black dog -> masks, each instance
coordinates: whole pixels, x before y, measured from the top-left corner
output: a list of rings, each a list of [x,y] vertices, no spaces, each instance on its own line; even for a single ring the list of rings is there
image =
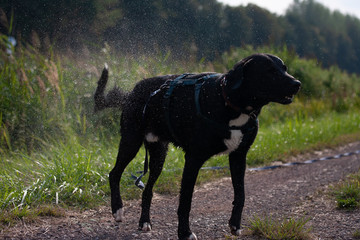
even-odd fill
[[[185,165],[182,178],[178,214],[178,239],[197,239],[190,229],[189,224],[189,216],[194,186],[199,170],[205,161],[215,154],[229,154],[229,162],[234,192],[233,210],[229,222],[232,234],[239,235],[241,218],[245,198],[244,187],[244,177],[246,165],[246,155],[257,134],[258,126],[257,118],[263,106],[271,102],[290,104],[294,95],[299,91],[301,83],[292,76],[287,73],[287,69],[282,60],[275,56],[267,54],[256,54],[243,59],[238,63],[226,74],[208,73],[160,76],[140,81],[130,93],[123,93],[120,89],[114,88],[105,98],[104,91],[108,76],[107,66],[103,71],[95,95],[95,109],[100,110],[107,107],[122,107],[121,128],[121,139],[116,164],[109,176],[111,192],[111,200],[112,212],[116,220],[120,222],[124,220],[123,211],[123,203],[120,196],[119,182],[125,167],[134,158],[143,142],[150,156],[150,175],[142,196],[142,211],[139,223],[140,229],[147,231],[151,230],[150,217],[150,208],[152,197],[152,188],[161,172],[167,152],[168,143],[171,142],[183,149],[185,153]]]

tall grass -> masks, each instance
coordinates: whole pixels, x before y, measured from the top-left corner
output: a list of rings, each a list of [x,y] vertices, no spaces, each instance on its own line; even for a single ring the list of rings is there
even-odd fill
[[[16,55],[10,55],[5,51],[0,51],[0,62],[1,66],[0,77],[0,136],[0,152],[5,149],[14,150],[19,148],[31,150],[35,144],[36,145],[48,137],[48,135],[55,135],[61,133],[61,123],[66,120],[64,113],[65,104],[65,100],[62,89],[62,82],[60,62],[55,60],[53,57],[47,58],[40,54],[33,48],[29,46],[30,47],[25,48],[21,47],[17,49]],[[0,34],[0,46],[3,50],[7,45],[7,38]]]
[[[3,183],[0,196],[2,209],[7,208],[18,208],[31,205],[35,206],[47,203],[75,206],[89,206],[104,199],[108,191],[106,173],[112,163],[114,151],[110,152],[107,148],[102,151],[100,147],[97,152],[92,152],[96,149],[94,145],[91,151],[77,142],[73,138],[68,144],[64,145],[63,144],[51,146],[45,153],[37,153],[30,156],[19,153],[15,153],[3,159],[0,178]],[[18,160],[16,162],[12,161],[14,159]]]
[[[235,49],[223,55],[215,62],[196,61],[182,62],[174,60],[170,54],[160,54],[154,57],[132,57],[114,55],[108,45],[103,48],[100,54],[76,58],[69,55],[60,57],[54,54],[43,55],[30,46],[20,46],[10,55],[0,50],[0,196],[0,208],[14,212],[43,204],[53,204],[63,206],[79,206],[88,207],[108,200],[109,190],[106,176],[114,164],[119,140],[119,126],[120,110],[107,110],[95,115],[93,111],[93,93],[104,62],[110,65],[110,87],[115,84],[129,91],[138,80],[155,75],[174,73],[210,71],[224,72],[240,59],[255,52],[269,52],[279,55],[290,67],[290,73],[294,73],[303,83],[303,91],[291,106],[283,106],[272,104],[265,107],[261,115],[259,135],[250,151],[248,165],[266,164],[272,161],[285,159],[290,155],[333,143],[345,134],[352,134],[351,140],[359,140],[360,128],[360,117],[358,113],[360,106],[359,86],[360,80],[358,76],[346,74],[335,67],[324,71],[315,61],[305,61],[286,49],[253,49],[249,47],[242,49]],[[184,161],[182,150],[171,147],[161,176],[155,191],[166,193],[173,193],[177,191]],[[144,153],[142,148],[136,158],[128,167],[122,181],[126,198],[138,197],[142,193],[134,186],[130,174],[143,169]],[[227,158],[219,156],[208,160],[206,166],[227,166]],[[5,48],[7,37],[0,35],[0,49]],[[199,180],[213,177],[214,173],[203,172]]]

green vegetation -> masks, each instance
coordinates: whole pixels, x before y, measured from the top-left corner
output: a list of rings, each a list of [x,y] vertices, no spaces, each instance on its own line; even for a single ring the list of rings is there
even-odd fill
[[[295,219],[291,218],[280,221],[268,216],[263,218],[261,218],[256,216],[252,218],[254,219],[250,219],[250,227],[248,227],[252,234],[257,236],[271,240],[286,240],[284,239],[301,240],[312,239],[310,234],[311,228],[308,228],[305,226],[309,219]]]
[[[339,209],[343,209],[352,210],[358,208],[360,205],[360,171],[356,174],[350,175],[346,180],[335,187],[334,193],[337,203],[337,205]]]
[[[143,78],[161,74],[191,72],[212,71],[223,72],[230,68],[236,61],[255,52],[268,52],[280,56],[289,67],[289,71],[303,82],[303,88],[293,104],[286,106],[271,104],[265,107],[260,118],[260,133],[249,154],[249,165],[267,164],[275,160],[285,160],[288,156],[309,150],[351,141],[359,140],[360,118],[358,112],[360,108],[360,77],[354,74],[350,75],[335,67],[323,70],[315,61],[302,59],[286,48],[253,48],[249,46],[228,52],[211,62],[191,60],[185,62],[172,60],[170,53],[147,57],[116,56],[107,44],[101,54],[75,59],[70,56],[62,56],[51,53],[44,55],[30,46],[24,46],[13,50],[15,54],[9,55],[5,51],[8,38],[0,34],[0,183],[0,219],[4,224],[31,214],[41,214],[34,210],[42,206],[75,207],[87,208],[108,202],[109,191],[107,176],[115,161],[119,139],[119,120],[120,112],[116,110],[107,110],[95,115],[93,111],[93,93],[104,62],[110,65],[110,87],[115,84],[127,90],[131,89],[137,81]],[[182,168],[184,163],[182,150],[170,147],[164,170],[156,186],[156,191],[162,193],[178,193]],[[126,199],[139,197],[141,193],[133,184],[130,174],[143,169],[144,153],[142,148],[136,158],[128,167],[122,180],[123,192]],[[203,182],[218,176],[230,175],[227,170],[217,172],[205,171],[200,173],[199,182]],[[226,156],[217,156],[207,161],[206,166],[224,166],[228,165]]]
[[[353,234],[353,237],[356,239],[360,239],[360,230],[356,230]]]
[[[21,220],[26,223],[35,221],[39,216],[57,217],[61,217],[65,216],[64,211],[64,210],[56,206],[52,205],[43,205],[39,207],[31,209],[25,208],[17,208],[12,211],[4,211],[0,212],[0,230],[2,227],[1,225],[7,226],[5,225],[11,225],[16,223],[16,221]]]

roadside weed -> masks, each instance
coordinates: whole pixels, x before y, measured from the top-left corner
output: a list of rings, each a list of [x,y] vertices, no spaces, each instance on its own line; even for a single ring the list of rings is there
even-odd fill
[[[40,216],[45,217],[43,216],[52,217],[62,217],[65,215],[63,209],[57,206],[53,205],[41,205],[34,208],[17,208],[10,210],[12,211],[7,210],[1,211],[0,214],[0,231],[3,227],[15,224],[17,221],[21,220],[28,223],[34,221]]]
[[[340,183],[335,187],[334,194],[337,202],[337,206],[339,209],[343,209],[352,210],[359,207],[360,205],[360,171],[356,174],[350,175],[345,181]]]
[[[267,216],[262,218],[258,216],[254,216],[250,221],[250,225],[248,228],[252,234],[261,237],[271,240],[305,240],[311,239],[310,230],[312,229],[305,226],[309,219],[303,219],[305,218],[297,219],[291,218],[285,219],[280,221],[271,217]]]
[[[360,239],[360,229],[356,230],[353,234],[353,237],[356,239]]]

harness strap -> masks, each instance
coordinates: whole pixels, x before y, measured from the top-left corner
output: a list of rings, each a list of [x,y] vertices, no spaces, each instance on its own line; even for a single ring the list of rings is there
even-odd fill
[[[169,108],[170,104],[170,98],[172,93],[176,86],[183,84],[186,85],[190,85],[195,83],[197,79],[194,79],[191,83],[187,81],[180,81],[183,79],[190,74],[185,73],[187,74],[183,74],[173,80],[169,82],[169,87],[167,91],[164,95],[164,105],[163,105],[165,116],[165,120],[171,135],[175,141],[179,142],[179,141],[171,125],[170,120]]]
[[[145,155],[144,170],[142,172],[138,172],[142,174],[138,177],[137,177],[133,175],[135,178],[135,182],[134,184],[141,189],[144,189],[145,187],[144,183],[141,180],[144,175],[148,172],[148,148],[146,143],[144,140],[145,151]]]

